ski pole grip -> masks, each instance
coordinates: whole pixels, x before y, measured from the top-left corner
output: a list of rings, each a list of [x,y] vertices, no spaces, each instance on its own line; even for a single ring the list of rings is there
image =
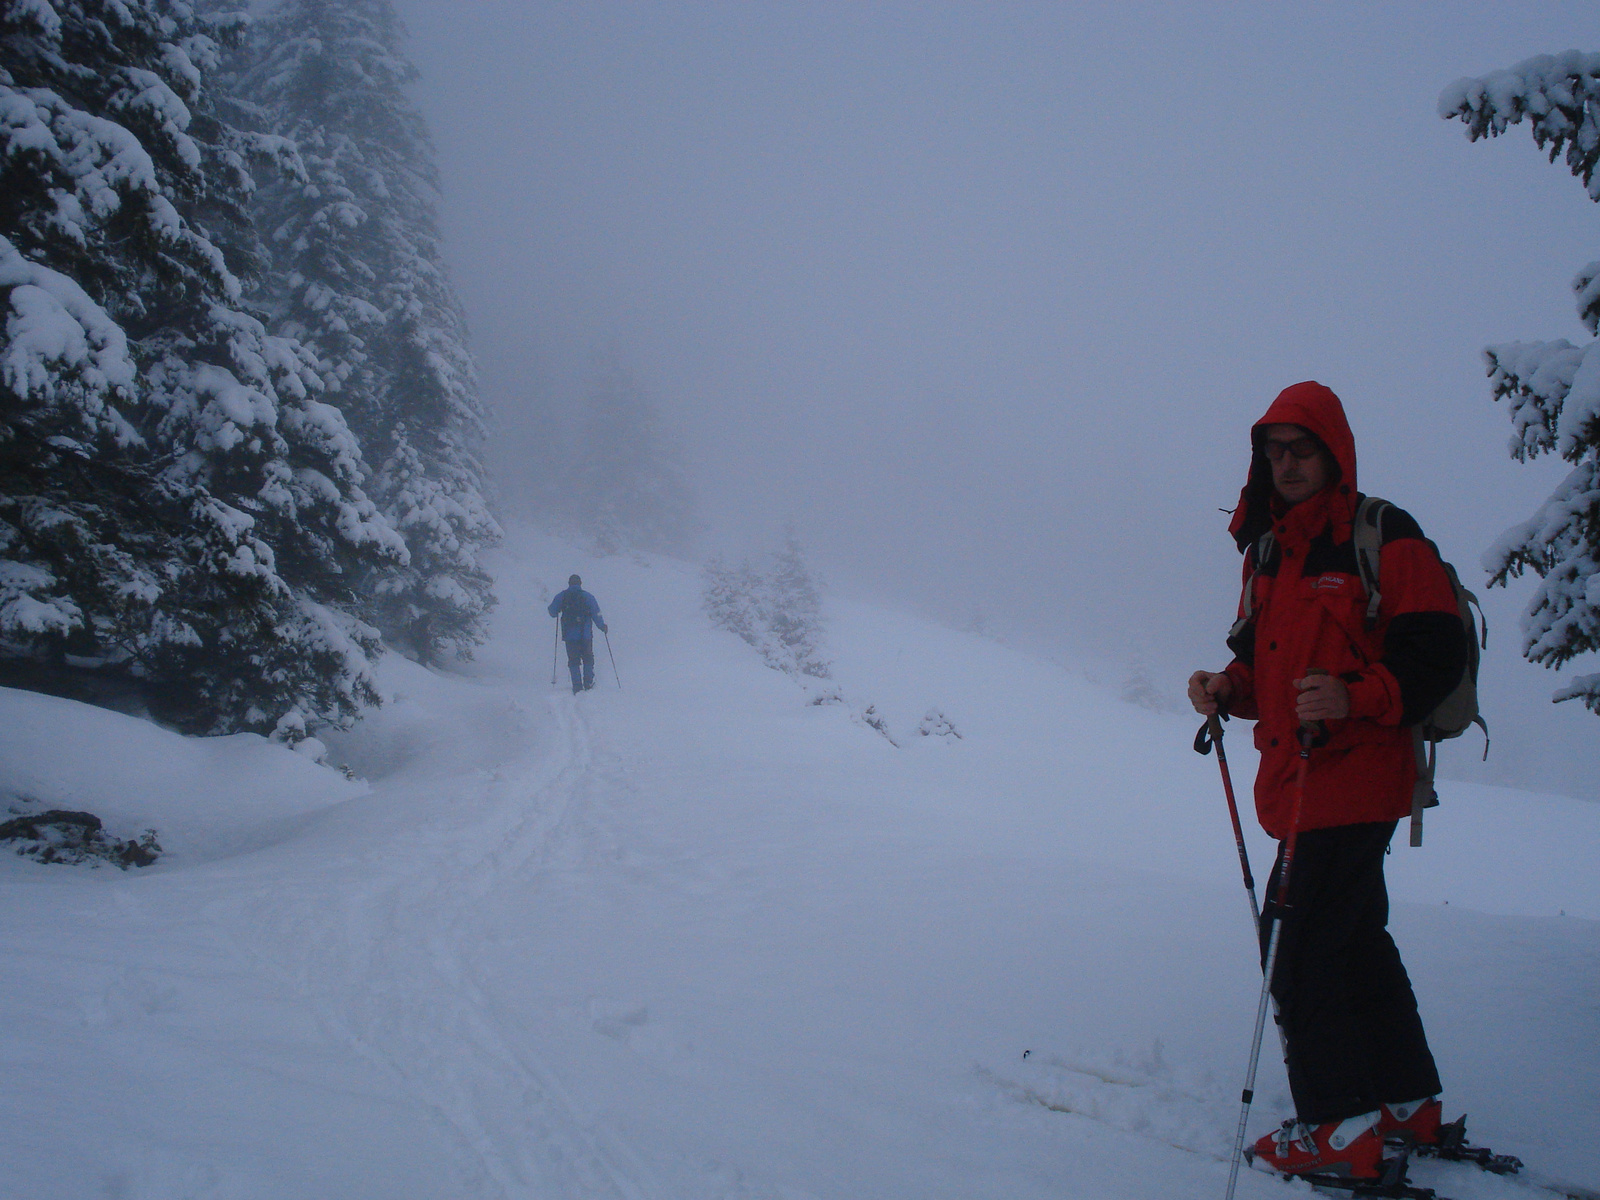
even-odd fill
[[[1303,721],[1300,724],[1298,736],[1303,748],[1307,749],[1324,744],[1328,739],[1328,730],[1325,722],[1321,720]],[[1308,667],[1305,672],[1305,677],[1325,676],[1330,673],[1323,668]]]

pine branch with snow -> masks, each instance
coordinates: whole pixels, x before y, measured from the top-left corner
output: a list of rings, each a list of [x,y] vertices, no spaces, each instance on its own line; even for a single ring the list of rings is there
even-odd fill
[[[1600,341],[1579,346],[1563,341],[1505,343],[1483,351],[1494,400],[1505,402],[1514,432],[1507,449],[1519,463],[1552,453],[1573,464],[1573,469],[1534,515],[1506,531],[1481,559],[1493,587],[1531,570],[1543,580],[1522,616],[1523,651],[1528,660],[1556,669],[1581,654],[1600,650],[1600,387]],[[1560,55],[1536,57],[1485,77],[1458,81],[1440,95],[1439,115],[1465,123],[1470,140],[1501,135],[1512,125],[1527,122],[1537,145],[1554,161],[1565,151],[1566,164],[1594,201],[1600,201],[1600,181],[1594,177],[1600,149],[1600,54],[1570,51]],[[1579,270],[1572,284],[1579,319],[1592,335],[1600,329],[1600,261]],[[1600,674],[1575,678],[1555,693],[1555,700],[1579,699],[1600,714]]]
[[[1561,54],[1535,56],[1504,70],[1476,78],[1463,78],[1444,90],[1437,105],[1441,118],[1462,120],[1471,140],[1502,135],[1513,125],[1527,121],[1536,144],[1547,152],[1552,163],[1564,152],[1570,172],[1583,183],[1591,198],[1600,202],[1600,183],[1593,178],[1600,159],[1600,114],[1596,114],[1600,93],[1600,54],[1570,50]]]

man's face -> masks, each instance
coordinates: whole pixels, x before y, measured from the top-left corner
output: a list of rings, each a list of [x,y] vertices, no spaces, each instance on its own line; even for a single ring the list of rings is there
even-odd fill
[[[1306,428],[1291,424],[1276,424],[1267,427],[1263,445],[1271,470],[1275,490],[1286,504],[1295,505],[1321,491],[1331,480],[1332,472],[1328,457],[1314,437]]]

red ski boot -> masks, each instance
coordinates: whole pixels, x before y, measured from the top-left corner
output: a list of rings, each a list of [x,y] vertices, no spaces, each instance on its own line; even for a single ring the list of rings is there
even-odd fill
[[[1381,1178],[1384,1141],[1377,1131],[1380,1113],[1375,1111],[1346,1119],[1308,1126],[1296,1120],[1285,1121],[1281,1129],[1258,1140],[1246,1155],[1253,1166],[1287,1175],[1318,1174],[1363,1179]]]
[[[1435,1096],[1402,1104],[1385,1104],[1381,1107],[1377,1130],[1381,1138],[1405,1138],[1411,1145],[1424,1146],[1437,1144],[1440,1140],[1442,1104]]]

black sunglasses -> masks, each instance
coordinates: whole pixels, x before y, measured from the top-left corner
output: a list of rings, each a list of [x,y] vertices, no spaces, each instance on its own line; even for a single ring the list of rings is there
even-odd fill
[[[1321,443],[1311,435],[1304,435],[1289,441],[1272,439],[1264,440],[1262,447],[1263,452],[1270,462],[1278,462],[1287,454],[1292,454],[1296,460],[1306,460],[1314,457],[1321,451]]]

